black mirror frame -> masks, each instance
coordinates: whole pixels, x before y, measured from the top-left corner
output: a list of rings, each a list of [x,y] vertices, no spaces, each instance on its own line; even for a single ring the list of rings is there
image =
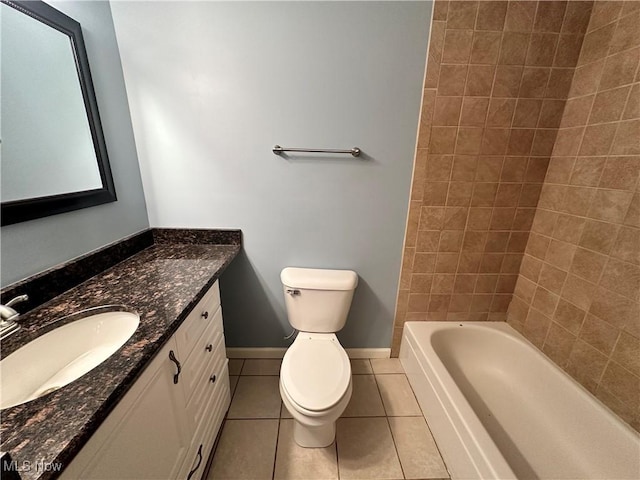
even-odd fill
[[[116,201],[117,199],[94,89],[81,27],[79,23],[44,2],[31,0],[27,1],[0,0],[3,3],[61,32],[70,37],[84,103],[103,188],[7,202],[1,203],[1,225],[4,226]]]

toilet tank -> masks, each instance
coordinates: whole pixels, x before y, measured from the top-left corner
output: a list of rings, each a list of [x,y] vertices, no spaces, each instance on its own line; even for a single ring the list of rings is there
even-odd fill
[[[358,282],[358,275],[352,270],[336,270],[301,268],[288,267],[282,270],[281,275],[289,323],[299,331],[319,333],[330,333],[340,331],[345,324],[355,289]]]

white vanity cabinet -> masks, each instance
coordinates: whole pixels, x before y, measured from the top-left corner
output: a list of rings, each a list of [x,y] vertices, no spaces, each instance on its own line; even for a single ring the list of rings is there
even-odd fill
[[[200,479],[217,434],[230,402],[230,391],[218,283],[216,282],[148,366],[136,382],[61,475],[61,479]]]

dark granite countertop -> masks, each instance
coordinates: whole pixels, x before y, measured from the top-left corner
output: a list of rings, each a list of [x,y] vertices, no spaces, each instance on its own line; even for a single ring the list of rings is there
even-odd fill
[[[123,304],[140,315],[140,325],[131,338],[113,355],[93,370],[66,386],[30,402],[3,410],[1,414],[1,451],[10,453],[19,468],[21,477],[26,480],[55,478],[60,473],[52,470],[66,466],[82,447],[164,344],[240,250],[240,244],[229,245],[189,243],[181,244],[166,243],[162,235],[156,235],[155,242],[143,250],[41,305],[20,318],[21,330],[2,341],[2,356],[5,357],[29,341],[64,323],[56,320],[84,309],[109,304]],[[29,461],[30,469],[21,469],[24,463]]]

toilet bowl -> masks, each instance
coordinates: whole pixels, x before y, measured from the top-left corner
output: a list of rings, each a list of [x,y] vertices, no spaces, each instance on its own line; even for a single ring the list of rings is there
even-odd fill
[[[351,369],[349,358],[334,333],[344,326],[358,277],[353,271],[286,268],[281,273],[289,321],[299,332],[296,338],[285,354],[281,366],[279,387],[283,403],[294,419],[294,440],[299,446],[313,448],[326,447],[334,441],[336,421],[344,411],[350,400],[352,392]]]
[[[335,437],[335,422],[344,411],[351,397],[352,390],[351,373],[349,358],[334,334],[318,334],[301,332],[283,358],[280,380],[280,392],[284,405],[294,418],[294,439],[298,445],[305,447],[324,447],[330,445]]]

